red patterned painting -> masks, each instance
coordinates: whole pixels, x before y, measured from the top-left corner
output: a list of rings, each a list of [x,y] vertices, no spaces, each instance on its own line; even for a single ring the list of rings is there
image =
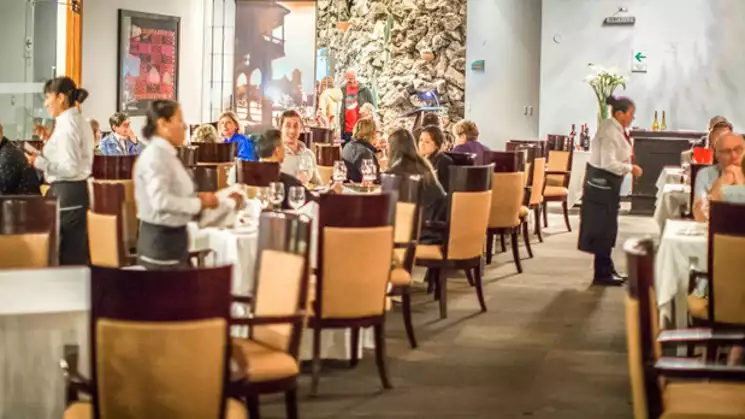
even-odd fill
[[[176,17],[148,14],[124,10],[120,10],[119,90],[118,99],[118,110],[134,115],[140,115],[145,113],[150,102],[154,100],[164,99],[177,100],[179,32],[180,19]]]

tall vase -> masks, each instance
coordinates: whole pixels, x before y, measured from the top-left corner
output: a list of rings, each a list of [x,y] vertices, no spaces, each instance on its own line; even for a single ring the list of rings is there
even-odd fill
[[[598,102],[597,127],[598,126],[599,127],[602,122],[610,117],[610,106],[605,103],[605,99],[602,99],[604,100]]]

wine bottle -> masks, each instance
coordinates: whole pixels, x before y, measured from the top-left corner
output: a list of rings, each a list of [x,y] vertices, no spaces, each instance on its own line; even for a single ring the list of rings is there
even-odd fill
[[[658,131],[659,129],[658,115],[658,111],[655,111],[654,115],[654,119],[652,127],[652,131]]]
[[[571,126],[571,130],[569,136],[569,144],[571,144],[576,147],[578,143],[575,141],[576,135],[576,124],[572,124]]]
[[[662,114],[662,116],[660,130],[664,131],[667,129],[666,118],[666,113],[663,109]]]

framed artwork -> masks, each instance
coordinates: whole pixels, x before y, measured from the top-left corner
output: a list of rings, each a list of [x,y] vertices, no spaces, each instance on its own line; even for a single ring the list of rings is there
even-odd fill
[[[144,13],[119,9],[119,26],[117,110],[132,115],[144,115],[152,101],[165,99],[178,100],[178,72],[180,41],[180,17]]]

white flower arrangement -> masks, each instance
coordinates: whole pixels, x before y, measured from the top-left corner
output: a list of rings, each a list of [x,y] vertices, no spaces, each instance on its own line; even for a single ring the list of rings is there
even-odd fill
[[[598,104],[598,123],[609,117],[609,112],[606,103],[606,99],[613,95],[614,91],[619,87],[626,89],[627,77],[623,75],[619,74],[620,69],[616,67],[609,69],[590,63],[589,66],[591,73],[583,80],[591,86],[595,94]]]

